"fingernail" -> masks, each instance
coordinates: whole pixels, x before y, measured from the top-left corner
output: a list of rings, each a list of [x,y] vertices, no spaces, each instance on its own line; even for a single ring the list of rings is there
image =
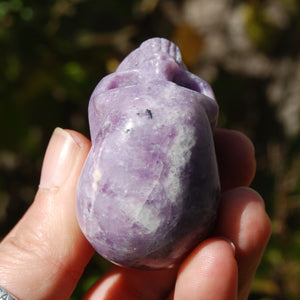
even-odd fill
[[[39,188],[58,188],[62,186],[71,173],[78,154],[80,150],[79,146],[68,132],[60,128],[56,128],[53,133],[47,148],[43,163]]]
[[[215,238],[219,238],[229,243],[231,247],[233,252],[233,256],[235,256],[236,251],[236,247],[234,243],[229,239],[226,237],[222,236],[219,236]]]

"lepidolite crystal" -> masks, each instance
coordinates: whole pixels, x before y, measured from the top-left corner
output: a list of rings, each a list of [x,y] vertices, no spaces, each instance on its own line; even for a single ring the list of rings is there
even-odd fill
[[[178,47],[166,39],[154,38],[144,42],[141,46],[126,57],[114,73],[103,78],[94,90],[89,103],[89,117],[92,147],[79,180],[77,195],[77,212],[79,224],[83,233],[98,253],[107,259],[119,265],[136,268],[149,269],[169,268],[178,262],[202,240],[207,237],[215,222],[219,199],[219,179],[213,141],[213,132],[217,121],[218,109],[212,90],[207,82],[187,71],[182,61]]]

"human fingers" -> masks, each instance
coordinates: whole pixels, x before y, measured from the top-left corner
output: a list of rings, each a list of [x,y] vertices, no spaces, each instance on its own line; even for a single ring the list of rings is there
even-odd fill
[[[254,146],[250,140],[244,135],[238,131],[223,129],[216,129],[215,134],[215,146],[217,159],[218,163],[219,173],[222,191],[228,190],[240,186],[248,186],[251,182],[255,174],[256,166]]]
[[[119,267],[115,267],[98,281],[89,291],[85,296],[83,300],[114,300],[118,299],[127,300],[133,300],[137,299],[150,300],[166,299],[175,284],[177,269],[169,269],[154,271],[146,271]]]
[[[224,236],[234,243],[236,250],[236,258],[238,265],[238,272],[239,276],[238,283],[238,299],[243,300],[247,299],[250,291],[252,282],[257,268],[261,260],[264,251],[271,234],[271,225],[270,220],[265,210],[264,202],[258,193],[251,189],[245,187],[241,187],[225,192],[222,196],[215,233],[216,236]]]
[[[213,238],[204,241],[185,259],[181,266],[177,276],[177,269],[173,269],[157,271],[149,271],[133,270],[117,267],[115,267],[95,284],[86,295],[84,300],[110,300],[121,299],[128,300],[141,299],[145,300],[162,299],[176,300],[183,299],[201,299],[232,300],[236,299],[237,291],[237,265],[234,256],[234,252],[231,245],[223,239]]]
[[[19,222],[0,244],[0,285],[20,299],[69,299],[74,288],[85,267],[93,253],[93,249],[82,234],[76,221],[75,208],[75,197],[77,181],[90,147],[90,141],[80,134],[73,131],[57,128],[53,133],[46,152],[43,164],[40,185],[34,201],[31,206]]]
[[[237,283],[238,275],[234,247],[226,240],[219,238],[211,238],[202,242],[184,261],[181,265],[178,274],[174,291],[168,299],[171,300],[199,300],[203,299],[218,300],[233,300],[237,299]]]

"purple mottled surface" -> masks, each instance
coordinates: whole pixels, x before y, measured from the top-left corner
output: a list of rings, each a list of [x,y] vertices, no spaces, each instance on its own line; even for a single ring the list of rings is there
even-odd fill
[[[114,263],[128,267],[155,269],[171,267],[184,257],[193,247],[207,236],[212,228],[216,219],[220,189],[213,140],[213,131],[218,117],[218,107],[211,89],[207,82],[187,71],[182,61],[179,49],[169,40],[154,38],[146,41],[137,49],[127,56],[114,73],[102,79],[92,94],[89,106],[89,118],[92,142],[92,147],[79,180],[77,194],[77,214],[80,227],[86,237],[98,253]]]

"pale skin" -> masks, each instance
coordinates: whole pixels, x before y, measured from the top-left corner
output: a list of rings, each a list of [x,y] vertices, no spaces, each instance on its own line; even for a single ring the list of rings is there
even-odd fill
[[[191,300],[201,299],[222,300],[247,299],[253,279],[271,233],[271,226],[261,195],[248,187],[254,177],[256,165],[253,145],[245,136],[238,132],[217,128],[215,136],[216,151],[218,160],[222,190],[222,197],[218,221],[212,236],[199,244],[177,268],[158,271],[143,271],[114,267],[91,288],[85,296],[86,300],[144,299]],[[69,299],[85,267],[95,252],[82,234],[76,220],[75,204],[76,184],[91,145],[89,140],[79,133],[71,130],[55,129],[46,152],[43,165],[40,185],[32,205],[22,218],[0,244],[0,285],[18,298],[35,300],[48,299]]]

